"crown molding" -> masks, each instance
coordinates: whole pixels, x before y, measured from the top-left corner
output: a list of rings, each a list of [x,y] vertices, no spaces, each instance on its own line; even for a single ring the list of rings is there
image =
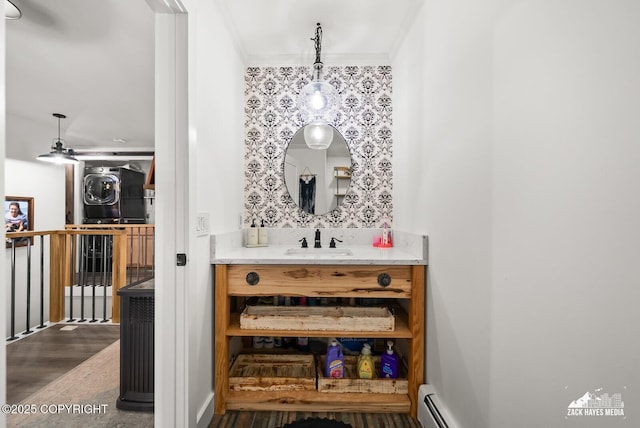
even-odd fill
[[[332,66],[356,65],[361,66],[368,66],[391,65],[391,60],[388,54],[375,54],[363,53],[359,54],[329,54],[323,55],[323,63],[325,67]],[[270,55],[251,55],[247,57],[247,66],[251,67],[268,66],[307,66],[311,67],[313,64],[313,59],[307,55]]]

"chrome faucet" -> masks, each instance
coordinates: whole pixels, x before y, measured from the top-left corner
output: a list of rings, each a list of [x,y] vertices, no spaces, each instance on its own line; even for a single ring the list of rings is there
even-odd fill
[[[316,229],[315,236],[314,244],[314,248],[321,248],[321,239],[320,237],[321,233],[319,229]]]

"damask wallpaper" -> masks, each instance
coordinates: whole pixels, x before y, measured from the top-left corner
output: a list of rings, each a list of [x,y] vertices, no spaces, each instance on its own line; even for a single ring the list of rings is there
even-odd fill
[[[392,75],[390,66],[340,66],[324,68],[324,78],[341,93],[341,109],[332,125],[345,137],[352,159],[352,177],[348,192],[339,206],[327,214],[319,215],[308,214],[299,209],[295,200],[290,196],[284,181],[284,156],[290,140],[303,123],[295,102],[299,91],[310,79],[310,67],[252,67],[247,69],[245,79],[245,195],[244,218],[245,226],[249,226],[253,219],[264,220],[266,227],[294,228],[299,227],[369,228],[381,227],[385,216],[392,220]]]

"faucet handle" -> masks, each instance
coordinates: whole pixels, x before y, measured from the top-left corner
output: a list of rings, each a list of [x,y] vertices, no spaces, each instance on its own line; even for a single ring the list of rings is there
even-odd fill
[[[316,229],[315,233],[314,244],[314,248],[321,248],[321,234],[320,229]]]
[[[343,241],[336,238],[332,237],[330,241],[330,248],[336,248],[336,242],[334,241],[342,242],[344,242]]]
[[[304,237],[297,242],[299,242],[303,243],[301,244],[301,248],[308,248],[308,244],[306,238],[307,237]]]

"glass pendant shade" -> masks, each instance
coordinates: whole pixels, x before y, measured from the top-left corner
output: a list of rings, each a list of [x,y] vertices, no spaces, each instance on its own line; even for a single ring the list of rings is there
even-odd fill
[[[340,96],[337,90],[330,84],[324,81],[312,81],[301,89],[298,99],[298,107],[303,117],[303,121],[309,121],[315,119],[323,119],[328,122],[332,121],[338,113],[340,102]]]
[[[326,150],[331,144],[333,140],[333,128],[327,123],[321,120],[316,120],[304,126],[304,138],[308,147],[315,150]]]
[[[313,70],[311,82],[307,84],[301,89],[297,99],[297,105],[303,122],[306,123],[320,121],[324,121],[326,124],[333,121],[336,117],[340,106],[340,95],[336,89],[330,84],[322,79],[323,65],[321,58],[322,29],[320,23],[317,23],[316,36],[310,40],[314,41],[316,54]]]

